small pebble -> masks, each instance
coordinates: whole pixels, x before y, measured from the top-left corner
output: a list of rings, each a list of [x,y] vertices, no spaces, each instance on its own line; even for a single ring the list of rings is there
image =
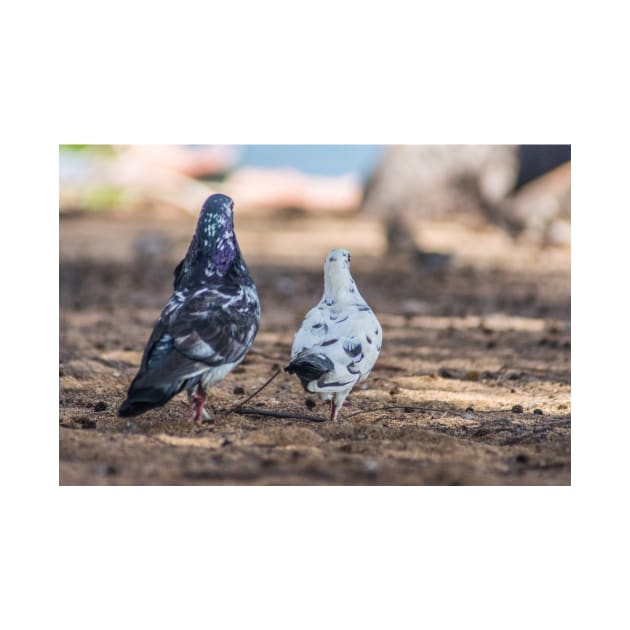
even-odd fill
[[[309,409],[312,409],[316,406],[316,402],[311,398],[306,398],[304,402],[305,406]]]
[[[537,408],[533,410],[533,413],[537,415],[543,415],[543,413],[542,409],[538,408]]]
[[[474,412],[474,408],[472,406],[468,406],[465,410],[467,412]]]
[[[514,405],[511,410],[514,413],[523,413],[523,408],[522,406],[517,404],[518,405]]]
[[[245,392],[244,388],[240,386],[236,386],[233,391],[233,394],[236,395],[243,395]]]
[[[98,412],[105,411],[107,408],[107,404],[103,401],[98,401],[94,406],[94,411]]]
[[[96,428],[96,422],[93,420],[89,418],[85,417],[80,417],[82,418],[77,419],[77,421],[81,426],[84,429],[92,429]]]
[[[515,459],[517,463],[525,464],[526,463],[529,461],[529,457],[525,454],[518,454]]]

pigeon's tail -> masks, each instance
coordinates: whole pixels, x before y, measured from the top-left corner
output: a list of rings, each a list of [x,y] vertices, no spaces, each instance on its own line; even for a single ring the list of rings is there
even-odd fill
[[[315,353],[311,354],[299,354],[284,370],[291,374],[297,374],[301,382],[304,389],[308,391],[307,387],[310,382],[319,380],[325,374],[334,369],[334,365],[330,358],[320,353]]]
[[[131,387],[127,397],[118,410],[118,415],[122,417],[134,416],[139,415],[151,409],[162,406],[172,398],[179,390],[175,388],[162,389],[157,387],[151,388],[135,388]]]

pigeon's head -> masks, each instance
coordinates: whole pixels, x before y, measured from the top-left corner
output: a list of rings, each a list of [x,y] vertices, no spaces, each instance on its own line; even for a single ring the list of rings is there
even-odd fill
[[[210,237],[214,237],[228,230],[233,232],[233,214],[234,202],[230,197],[220,194],[213,194],[205,202],[202,208],[197,228],[197,231]]]
[[[352,296],[356,291],[354,282],[350,273],[350,264],[351,256],[349,251],[342,248],[332,250],[328,253],[324,267],[324,291],[327,296],[333,299],[339,299],[345,293],[350,300]]]
[[[330,251],[327,256],[325,264],[325,273],[335,270],[349,269],[351,257],[350,251],[342,248],[338,248]]]
[[[225,274],[239,252],[234,233],[233,216],[234,203],[230,197],[220,194],[216,194],[209,197],[203,205],[195,233],[187,254],[187,267],[203,267],[206,275],[217,273]]]

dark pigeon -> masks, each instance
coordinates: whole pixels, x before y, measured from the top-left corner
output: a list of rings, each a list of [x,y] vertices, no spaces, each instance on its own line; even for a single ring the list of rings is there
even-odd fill
[[[147,343],[139,371],[130,386],[126,399],[119,409],[119,416],[134,416],[163,405],[180,392],[186,390],[192,407],[192,418],[199,424],[206,413],[204,409],[208,387],[224,378],[244,357],[251,346],[257,333],[260,319],[260,304],[256,289],[239,248],[233,228],[233,201],[225,195],[216,194],[209,197],[203,205],[194,236],[185,257],[176,268],[174,274],[174,292],[161,314]]]

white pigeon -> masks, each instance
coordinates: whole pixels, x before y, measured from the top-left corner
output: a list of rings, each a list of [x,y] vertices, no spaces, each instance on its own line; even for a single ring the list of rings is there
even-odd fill
[[[305,391],[318,394],[320,400],[329,402],[331,406],[330,420],[336,421],[339,409],[354,386],[368,377],[379,355],[382,344],[382,330],[379,321],[360,294],[350,273],[350,253],[344,249],[333,249],[328,254],[324,268],[324,294],[319,304],[308,312],[294,339],[290,364],[284,369],[288,372],[297,374]]]

